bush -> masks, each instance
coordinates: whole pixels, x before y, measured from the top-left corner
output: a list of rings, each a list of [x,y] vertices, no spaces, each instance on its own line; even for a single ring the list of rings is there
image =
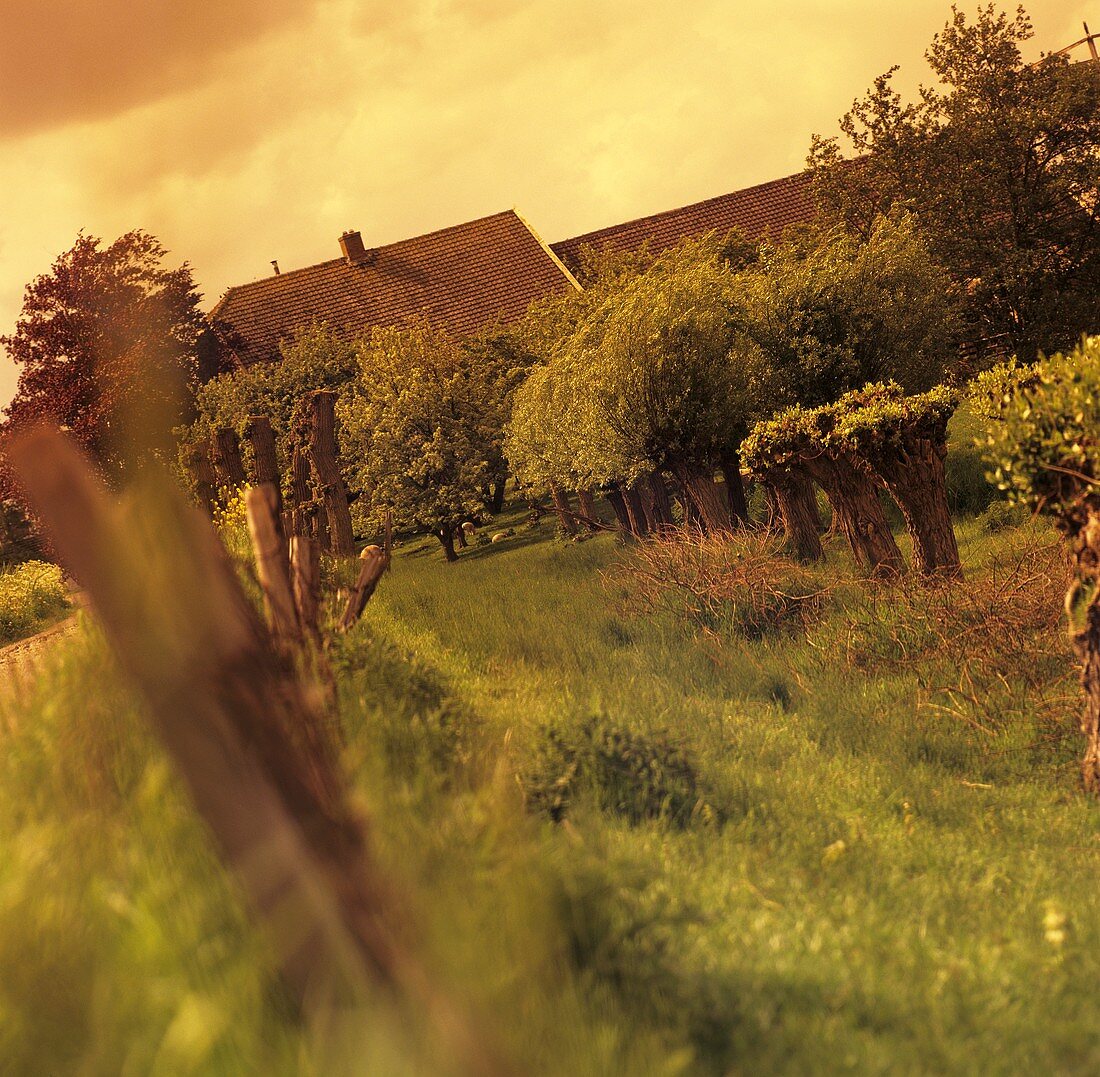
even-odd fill
[[[986,510],[977,517],[975,523],[984,534],[995,534],[1022,525],[1028,518],[1026,510],[1020,505],[1004,501],[993,501]]]
[[[660,538],[639,545],[626,566],[627,606],[646,616],[666,612],[686,618],[707,631],[727,631],[742,638],[756,640],[775,634],[803,630],[822,612],[826,591],[818,573],[781,554],[781,538],[745,532],[736,536],[701,536]]]
[[[60,615],[67,605],[66,591],[60,568],[47,562],[29,561],[16,568],[0,572],[0,645],[9,643],[32,634]]]
[[[696,764],[668,732],[660,731],[646,735],[617,726],[602,718],[590,718],[574,730],[565,731],[555,728],[547,730],[536,764],[521,780],[530,805],[558,822],[566,816],[575,798],[584,790],[593,794],[601,810],[612,812],[636,824],[648,819],[664,819],[681,828],[697,818],[712,820],[717,814],[704,795]]]

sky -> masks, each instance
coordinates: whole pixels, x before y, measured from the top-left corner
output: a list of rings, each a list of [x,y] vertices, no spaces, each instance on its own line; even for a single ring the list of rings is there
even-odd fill
[[[927,74],[922,53],[949,16],[948,0],[771,0],[142,0],[3,0],[0,10],[0,334],[15,327],[25,287],[83,232],[109,240],[135,227],[154,233],[170,251],[170,263],[190,262],[208,309],[229,286],[269,275],[273,258],[284,271],[338,256],[339,233],[357,228],[371,247],[516,206],[549,242],[790,174],[802,168],[812,132],[834,134],[837,120],[878,74],[898,63],[898,86],[912,91]],[[1100,0],[1032,0],[1033,51],[1058,49],[1082,36],[1083,18],[1100,25]],[[14,392],[16,370],[0,350],[0,405]]]

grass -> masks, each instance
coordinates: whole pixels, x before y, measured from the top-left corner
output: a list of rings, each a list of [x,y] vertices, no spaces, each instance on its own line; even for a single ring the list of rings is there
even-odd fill
[[[818,579],[827,598],[793,627],[745,620],[743,602],[645,605],[634,557],[607,534],[575,545],[554,537],[551,520],[531,530],[513,513],[516,536],[444,564],[437,542],[409,542],[336,660],[348,758],[384,861],[408,889],[436,975],[531,1074],[1094,1072],[1100,1063],[1098,816],[1076,788],[1075,684],[1057,615],[1060,558],[1041,524],[966,516],[958,526],[968,581],[958,590],[863,585],[838,547]],[[0,707],[0,1055],[12,1072],[446,1072],[400,1032],[368,1020],[347,1040],[289,1022],[270,986],[270,960],[93,633],[60,649],[41,683]]]
[[[40,561],[29,561],[10,568],[0,567],[0,647],[34,634],[59,619],[69,606],[61,572],[56,566]]]

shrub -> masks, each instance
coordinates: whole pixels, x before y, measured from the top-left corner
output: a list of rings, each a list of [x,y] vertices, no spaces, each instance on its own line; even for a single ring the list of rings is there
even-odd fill
[[[57,566],[41,561],[31,561],[9,570],[0,572],[0,646],[32,634],[62,612],[67,606],[66,592],[61,571]]]
[[[707,631],[727,631],[742,638],[755,639],[778,633],[803,630],[822,610],[827,591],[817,573],[783,555],[776,536],[740,533],[733,537],[700,535],[664,537],[639,545],[625,567],[629,607],[643,615],[667,613],[685,617]]]
[[[1021,525],[1028,518],[1026,510],[1023,506],[1005,501],[994,501],[976,518],[975,523],[984,534],[996,534]]]
[[[602,717],[592,717],[573,730],[547,729],[534,766],[520,778],[529,804],[558,822],[566,816],[573,802],[583,790],[592,794],[601,810],[614,813],[635,824],[650,819],[664,819],[681,828],[696,819],[715,819],[716,812],[706,799],[696,765],[684,748],[666,731],[642,734],[611,723]]]

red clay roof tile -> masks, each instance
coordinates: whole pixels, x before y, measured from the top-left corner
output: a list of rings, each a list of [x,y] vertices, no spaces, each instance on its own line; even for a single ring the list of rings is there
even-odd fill
[[[736,226],[752,241],[768,233],[777,238],[788,225],[812,220],[815,208],[811,191],[809,173],[804,172],[686,206],[604,228],[552,244],[552,249],[573,272],[579,268],[581,250],[588,245],[596,250],[609,249],[623,253],[639,249],[648,239],[654,254],[674,245],[681,240],[713,230],[723,234]]]
[[[506,321],[518,318],[535,298],[573,286],[572,281],[542,241],[515,212],[511,210],[368,251],[368,260],[357,265],[340,258],[230,288],[211,314],[223,344],[222,368],[278,358],[278,344],[302,326],[321,320],[349,337],[372,327],[403,325],[421,316],[436,326],[458,334],[470,333],[499,318]]]

